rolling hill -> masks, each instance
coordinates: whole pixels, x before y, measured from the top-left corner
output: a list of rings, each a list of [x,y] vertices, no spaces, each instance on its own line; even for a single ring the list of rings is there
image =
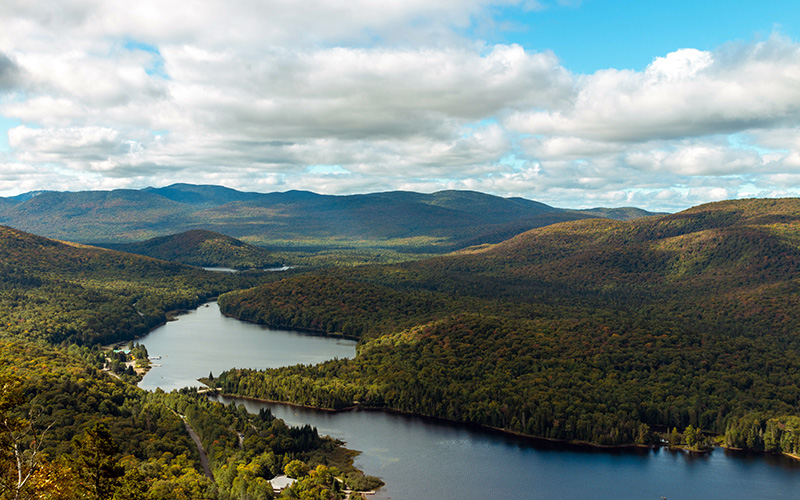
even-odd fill
[[[559,209],[529,200],[498,197],[470,191],[446,191],[430,194],[395,192],[342,196],[321,195],[303,191],[290,191],[282,193],[246,193],[218,186],[201,186],[178,184],[164,188],[81,192],[44,192],[32,197],[22,196],[0,202],[0,223],[45,236],[84,243],[109,244],[130,243],[196,229],[215,231],[250,243],[275,249],[372,248],[393,248],[401,251],[442,253],[471,245],[498,242],[527,230],[569,220],[600,217],[618,217],[626,219],[636,215],[652,215],[642,211],[617,209],[582,211]]]
[[[192,230],[182,233],[154,238],[138,243],[116,245],[112,248],[122,251],[151,257],[163,260],[201,267],[221,267],[241,270],[248,269],[263,269],[282,265],[282,260],[264,248],[254,246],[222,234],[204,230]]]
[[[57,241],[0,225],[0,316],[7,319],[0,328],[1,335],[40,338],[56,343],[65,341],[90,345],[97,343],[132,339],[166,320],[166,311],[192,307],[222,292],[253,285],[257,277],[211,273],[192,267],[117,251]]]

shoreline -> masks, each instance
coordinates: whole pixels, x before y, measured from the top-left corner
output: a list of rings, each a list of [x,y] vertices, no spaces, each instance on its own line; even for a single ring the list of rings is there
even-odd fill
[[[219,397],[245,400],[262,403],[285,405],[289,407],[319,411],[333,414],[357,411],[380,412],[400,415],[454,425],[459,425],[474,429],[498,434],[534,442],[567,445],[582,448],[611,451],[641,451],[668,448],[673,450],[682,450],[675,447],[671,448],[665,445],[638,445],[634,444],[618,445],[604,445],[583,441],[574,441],[552,438],[533,436],[496,427],[409,412],[392,408],[372,407],[359,404],[337,409],[319,407],[283,401],[224,393],[214,393],[215,389],[211,389],[209,393]],[[694,450],[681,449],[688,452]],[[700,452],[703,453],[710,452],[714,450]]]
[[[699,455],[711,454],[716,448],[762,454],[783,455],[794,460],[800,461],[800,454],[780,453],[774,453],[765,451],[740,449],[718,446],[703,450],[696,450],[681,446],[672,447],[663,443],[648,445],[631,444],[613,445],[605,445],[584,441],[550,438],[530,435],[515,431],[481,424],[410,412],[393,408],[379,407],[374,407],[358,404],[342,408],[327,408],[284,401],[222,393],[217,392],[217,388],[212,388],[198,379],[201,385],[205,386],[204,393],[223,397],[240,399],[271,404],[279,404],[287,406],[331,413],[358,411],[383,412],[424,419],[463,426],[539,443],[548,443],[572,446],[580,448],[589,448],[602,451],[640,451],[665,449]],[[256,321],[242,319],[220,311],[223,316],[233,319],[270,328],[278,328],[318,336],[360,341],[358,337],[341,334],[330,333],[319,330],[267,324]],[[189,313],[189,309],[179,309],[165,313],[169,321],[173,321],[178,316]],[[197,309],[217,300],[219,296],[208,298],[194,308]],[[163,325],[154,326],[151,331]]]
[[[319,411],[332,414],[359,411],[388,413],[454,425],[458,425],[477,430],[494,433],[508,437],[512,437],[539,444],[545,443],[563,445],[608,452],[619,451],[639,452],[663,450],[686,453],[699,456],[709,455],[718,449],[765,455],[785,456],[794,460],[800,461],[800,454],[778,453],[721,446],[714,446],[708,449],[695,450],[684,446],[671,446],[667,444],[641,445],[635,444],[613,445],[603,445],[586,441],[570,440],[534,436],[496,427],[403,411],[397,409],[366,406],[359,404],[337,409],[320,407],[276,400],[216,392],[215,388],[209,388],[209,394],[219,397],[244,400],[262,403],[277,404],[297,408]]]
[[[226,317],[247,323],[253,324],[269,328],[279,329],[318,336],[336,338],[347,340],[360,341],[360,337],[350,335],[335,333],[330,333],[322,330],[274,324],[269,324],[252,320],[239,318],[233,315],[220,311],[221,314]]]
[[[791,459],[796,461],[800,461],[800,454],[794,454],[786,452],[776,452],[753,450],[743,449],[745,448],[730,447],[722,445],[718,447],[725,450],[729,450],[734,452],[749,453],[764,454],[776,456],[783,456]]]

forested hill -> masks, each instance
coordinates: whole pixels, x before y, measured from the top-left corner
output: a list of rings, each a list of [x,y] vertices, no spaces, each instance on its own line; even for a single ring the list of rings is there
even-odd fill
[[[738,289],[789,283],[798,277],[800,246],[800,199],[746,200],[722,202],[699,206],[680,213],[626,223],[608,220],[578,221],[532,230],[497,245],[468,250],[456,255],[407,266],[411,269],[424,269],[474,281],[482,274],[493,277],[502,276],[517,286],[529,286],[531,291],[548,285],[568,293],[591,290],[608,295],[617,289],[629,295],[633,289],[661,293],[672,291],[689,294],[697,290],[719,289],[722,294]]]
[[[537,436],[607,444],[650,443],[653,430],[688,429],[692,447],[699,427],[702,436],[723,435],[734,446],[781,451],[800,450],[800,277],[800,199],[728,201],[701,206],[676,214],[633,221],[581,220],[535,229],[496,245],[474,248],[451,255],[398,265],[332,270],[221,296],[223,311],[248,320],[357,335],[363,339],[356,359],[331,362],[319,367],[300,367],[262,372],[235,370],[216,379],[223,391],[337,408],[360,403],[493,426]]]
[[[196,229],[216,231],[251,243],[276,249],[351,247],[395,248],[402,251],[442,253],[470,245],[499,242],[529,229],[563,221],[597,217],[628,218],[651,214],[635,209],[598,209],[585,211],[560,209],[522,198],[503,198],[470,191],[446,191],[430,194],[397,191],[345,196],[320,195],[302,191],[290,191],[282,193],[246,193],[218,186],[202,186],[178,184],[169,187],[131,190],[73,192],[45,192],[0,200],[0,223],[45,236],[84,243],[130,243]]]
[[[354,488],[373,489],[381,482],[357,472],[347,451],[309,426],[290,428],[266,411],[254,416],[237,407],[213,403],[193,389],[167,394],[160,390],[152,393],[136,388],[137,376],[122,362],[148,363],[146,347],[133,344],[136,336],[167,320],[168,310],[192,307],[220,293],[274,279],[276,273],[215,273],[137,255],[56,241],[0,226],[0,499],[228,500],[249,498],[270,499],[275,495],[267,480],[284,472],[284,466],[294,463],[302,476],[292,491],[293,498],[306,498],[308,488],[325,498],[342,498],[340,480]],[[215,480],[205,475],[197,448],[189,435],[184,422],[196,431],[206,451]],[[99,349],[101,343],[128,340],[132,355]]]
[[[116,245],[111,247],[118,250],[147,256],[173,262],[202,267],[220,267],[236,269],[263,269],[282,265],[282,260],[264,248],[254,246],[222,234],[205,230],[193,230],[182,233],[154,238],[138,243]]]
[[[0,327],[3,334],[42,339],[55,343],[68,342],[91,345],[96,343],[132,339],[166,320],[166,311],[195,306],[208,298],[230,290],[256,284],[257,276],[230,276],[207,272],[187,266],[115,251],[61,242],[0,226],[0,316],[6,319]]]

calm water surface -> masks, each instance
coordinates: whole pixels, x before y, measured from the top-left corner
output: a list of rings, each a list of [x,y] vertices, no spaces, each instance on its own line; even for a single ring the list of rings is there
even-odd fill
[[[145,345],[151,357],[161,357],[150,361],[155,364],[139,384],[142,389],[153,390],[158,387],[166,391],[184,387],[201,385],[196,379],[234,368],[269,368],[299,364],[314,364],[334,358],[349,358],[355,355],[355,341],[310,335],[286,330],[276,330],[226,317],[221,314],[216,302],[211,302],[158,328],[137,341]]]
[[[738,454],[717,450],[709,455],[697,456],[663,449],[655,451],[605,450],[517,438],[488,430],[463,426],[424,418],[374,411],[327,412],[284,405],[220,397],[219,401],[243,403],[252,413],[264,406],[291,425],[310,424],[317,427],[320,432],[346,441],[349,448],[364,452],[356,460],[356,465],[367,473],[381,477],[387,485],[375,498],[396,500],[533,499],[549,500],[580,499],[658,500],[662,497],[669,499],[768,499],[783,500],[800,498],[800,463],[787,458],[754,454]]]
[[[373,411],[329,412],[236,399],[254,413],[264,406],[291,425],[312,424],[322,433],[344,440],[350,449],[361,450],[355,464],[368,474],[381,477],[387,484],[374,498],[399,500],[530,499],[618,499],[622,500],[699,499],[800,499],[800,461],[758,454],[737,454],[720,450],[701,457],[666,451],[608,451],[517,438],[490,431],[423,418]],[[140,385],[149,390],[159,385],[167,390],[196,383],[195,378],[232,367],[262,367],[311,362],[354,355],[354,343],[292,332],[277,332],[221,316],[214,303],[150,333],[143,341],[152,355],[161,354],[164,367],[152,369]]]

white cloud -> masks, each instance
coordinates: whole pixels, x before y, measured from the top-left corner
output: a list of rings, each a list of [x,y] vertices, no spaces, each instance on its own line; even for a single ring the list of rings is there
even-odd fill
[[[795,120],[800,110],[800,46],[776,35],[764,42],[732,45],[713,52],[684,49],[656,59],[642,72],[626,70],[604,70],[580,79],[575,97],[569,106],[553,110],[520,110],[508,119],[507,126],[523,133],[578,137],[604,141],[629,142],[701,136],[778,125]]]
[[[136,1],[120,9],[118,2],[99,0],[28,1],[4,0],[0,19],[0,126],[7,117],[10,150],[0,162],[0,194],[14,194],[23,189],[57,188],[138,187],[190,181],[264,190],[299,188],[339,193],[377,190],[463,188],[533,198],[559,205],[639,204],[656,209],[677,209],[721,196],[755,192],[800,194],[800,43],[775,35],[764,41],[732,43],[707,52],[686,47],[656,58],[644,71],[608,69],[588,75],[573,75],[560,65],[556,53],[529,51],[518,45],[486,45],[459,34],[491,25],[494,7],[512,4],[535,11],[578,2],[455,0],[355,0],[345,3],[336,0]],[[339,165],[332,173],[309,173],[311,165]]]

